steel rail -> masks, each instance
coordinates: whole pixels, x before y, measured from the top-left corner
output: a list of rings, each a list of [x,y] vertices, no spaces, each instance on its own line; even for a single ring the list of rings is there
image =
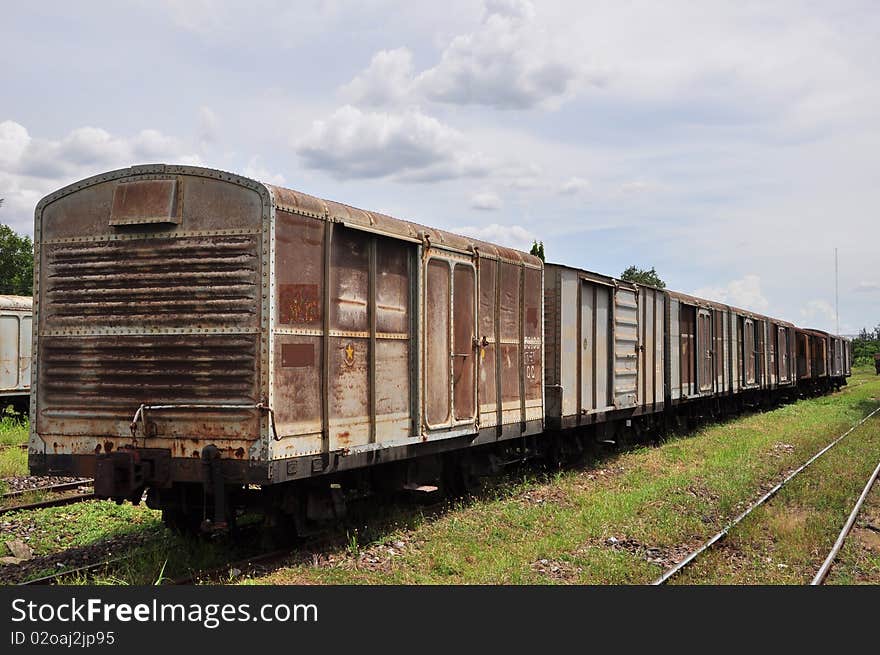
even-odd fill
[[[17,497],[36,492],[57,492],[66,491],[82,487],[93,486],[93,479],[84,479],[74,482],[69,482],[12,491],[4,493],[0,496],[1,499]]]
[[[824,581],[841,549],[846,538],[854,525],[864,503],[868,496],[880,473],[880,462],[878,462],[854,507],[839,534],[831,550],[820,568],[810,583],[811,586],[821,585]]]
[[[725,537],[733,527],[737,525],[755,509],[771,498],[790,481],[807,468],[820,457],[872,417],[880,411],[880,405],[860,420],[845,432],[815,454],[797,469],[790,474],[732,520],[726,526],[675,566],[669,569],[658,578],[651,583],[655,586],[662,585],[694,561],[700,555]]]
[[[55,507],[63,506],[96,499],[95,493],[89,493],[87,494],[73,495],[26,504],[0,507],[0,515],[18,511],[32,510]]]

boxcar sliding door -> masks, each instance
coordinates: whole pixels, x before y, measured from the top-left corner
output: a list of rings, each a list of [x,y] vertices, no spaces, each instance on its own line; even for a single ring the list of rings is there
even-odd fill
[[[697,361],[699,389],[701,393],[712,391],[713,386],[712,341],[711,315],[708,310],[700,309],[697,312]]]
[[[476,274],[474,266],[468,262],[453,261],[432,256],[426,265],[425,284],[425,314],[424,318],[425,344],[425,400],[424,419],[429,430],[474,422],[476,405],[475,383],[476,379],[475,347],[476,313]]]

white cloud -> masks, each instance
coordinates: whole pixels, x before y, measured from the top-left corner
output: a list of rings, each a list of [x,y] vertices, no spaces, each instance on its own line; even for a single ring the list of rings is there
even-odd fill
[[[3,221],[19,231],[29,232],[36,203],[47,194],[74,181],[102,172],[135,164],[161,162],[196,165],[202,161],[180,141],[156,130],[145,129],[130,137],[117,137],[103,129],[94,127],[82,127],[71,130],[67,135],[58,140],[31,137],[26,128],[16,122],[7,120],[0,123],[0,196],[5,198],[1,216]]]
[[[412,54],[406,47],[392,50],[381,50],[374,55],[368,67],[340,90],[341,95],[354,105],[379,106],[394,105],[404,101],[410,96],[413,79],[413,67]]]
[[[558,52],[557,40],[533,21],[535,14],[533,5],[525,0],[490,0],[486,5],[486,13],[479,30],[455,37],[444,50],[438,64],[418,75],[414,83],[425,97],[438,102],[467,105],[484,105],[504,109],[529,109],[539,106],[556,107],[567,97],[578,75],[569,58]]]
[[[626,196],[635,196],[644,194],[652,191],[656,189],[656,185],[653,183],[640,180],[634,180],[621,184],[618,188],[618,194]]]
[[[501,199],[495,192],[485,191],[474,194],[471,198],[471,207],[475,209],[492,211],[501,209],[502,205]]]
[[[243,170],[244,176],[266,183],[278,186],[286,186],[286,181],[285,176],[279,173],[274,173],[260,164],[258,157],[252,157]]]
[[[804,319],[829,321],[833,323],[836,317],[835,310],[828,301],[814,299],[807,302],[805,306],[801,309],[800,314]]]
[[[536,238],[534,234],[522,226],[516,225],[503,225],[495,223],[484,226],[466,226],[454,227],[451,231],[489,242],[521,250],[528,251]]]
[[[401,181],[432,181],[466,176],[475,177],[486,175],[491,168],[491,162],[482,154],[472,150],[462,134],[432,117],[413,109],[398,113],[365,112],[349,104],[337,110],[325,120],[315,120],[306,136],[296,144],[296,150],[308,167],[326,171],[339,179],[392,177]]]
[[[694,290],[692,295],[760,313],[766,312],[771,305],[762,292],[760,276],[753,274],[748,274],[741,278],[730,281],[727,285],[720,287],[705,287]]]
[[[214,110],[206,106],[202,106],[199,111],[198,130],[198,136],[199,140],[203,146],[214,143],[218,140],[220,124],[219,118]]]
[[[575,177],[571,177],[559,186],[559,193],[565,195],[573,195],[588,190],[590,186],[589,182],[583,178]]]
[[[31,138],[26,129],[22,125],[9,120],[0,123],[0,166],[7,167],[13,166],[18,163],[30,144]]]
[[[880,282],[872,281],[861,281],[855,288],[854,290],[859,293],[872,293],[880,291]]]

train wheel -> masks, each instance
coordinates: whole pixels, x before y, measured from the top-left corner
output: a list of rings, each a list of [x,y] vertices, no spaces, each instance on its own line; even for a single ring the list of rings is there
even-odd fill
[[[162,518],[163,522],[167,528],[175,532],[185,535],[194,535],[199,534],[201,529],[202,517],[201,513],[187,511],[177,508],[166,508],[162,510]]]

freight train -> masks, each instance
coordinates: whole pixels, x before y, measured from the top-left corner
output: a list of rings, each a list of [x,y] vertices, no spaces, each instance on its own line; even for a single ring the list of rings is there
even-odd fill
[[[34,475],[93,476],[97,496],[161,508],[166,523],[179,529],[225,529],[242,508],[262,505],[271,525],[292,525],[301,534],[344,513],[347,499],[370,489],[435,490],[535,453],[574,450],[593,440],[613,441],[689,418],[826,391],[844,384],[850,372],[850,343],[843,338],[730,306],[561,265],[547,264],[529,254],[212,169],[148,164],[105,173],[65,187],[41,200],[35,211],[35,285],[29,466]]]

